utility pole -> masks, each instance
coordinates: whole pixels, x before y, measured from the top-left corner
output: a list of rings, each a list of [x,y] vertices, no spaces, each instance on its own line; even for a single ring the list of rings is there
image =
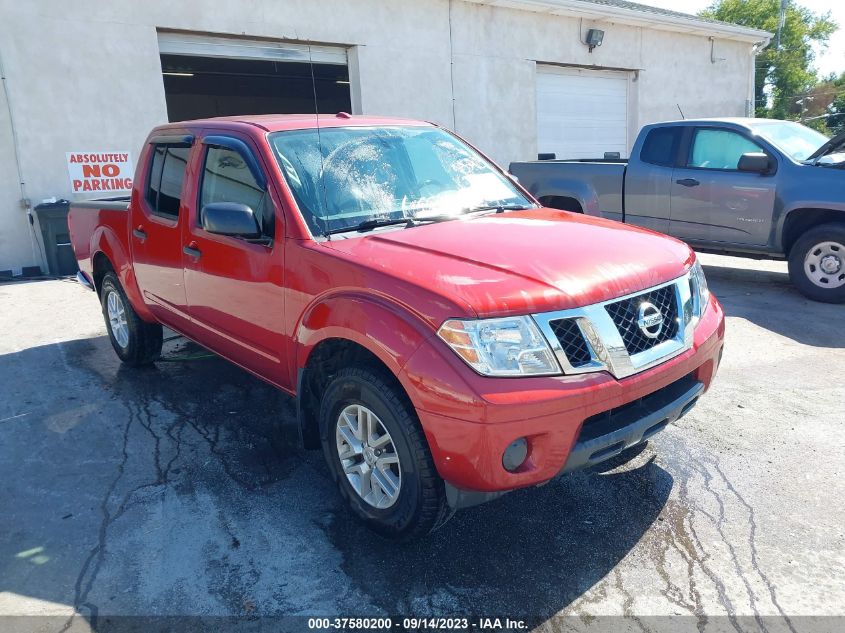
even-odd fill
[[[786,10],[789,0],[781,0],[779,20],[777,32],[776,37],[776,51],[780,51],[781,41],[781,33],[785,23],[785,18]]]

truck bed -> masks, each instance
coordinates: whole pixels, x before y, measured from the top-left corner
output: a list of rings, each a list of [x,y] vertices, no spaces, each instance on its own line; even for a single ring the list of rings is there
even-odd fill
[[[130,195],[92,200],[71,202],[68,217],[68,224],[71,242],[81,270],[89,280],[93,279],[91,255],[98,250],[104,250],[111,253],[116,250],[128,253],[129,214]]]
[[[518,162],[510,163],[509,170],[530,193],[547,206],[569,210],[581,211],[586,214],[601,216],[620,221],[623,219],[623,195],[624,177],[627,166],[627,159],[602,160],[553,160]],[[562,190],[571,192],[572,196],[563,199],[559,197]],[[576,201],[579,208],[570,208]]]

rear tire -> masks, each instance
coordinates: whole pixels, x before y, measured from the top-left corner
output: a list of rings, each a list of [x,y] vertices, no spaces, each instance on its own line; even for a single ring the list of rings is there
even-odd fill
[[[797,239],[789,254],[789,272],[791,281],[802,294],[815,301],[830,303],[845,303],[845,223],[828,223],[811,228]]]
[[[163,341],[163,327],[157,323],[148,323],[142,320],[134,310],[114,272],[109,272],[103,278],[100,295],[103,314],[111,343],[120,360],[130,366],[142,366],[152,364],[160,357]]]
[[[342,496],[357,517],[382,536],[399,540],[408,540],[422,536],[441,526],[450,516],[445,494],[444,483],[437,473],[424,435],[412,407],[398,386],[379,372],[368,368],[343,368],[333,376],[322,396],[319,418],[322,445],[329,470]]]

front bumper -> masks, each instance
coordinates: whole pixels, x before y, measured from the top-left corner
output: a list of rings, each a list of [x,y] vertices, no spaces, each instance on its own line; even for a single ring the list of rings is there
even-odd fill
[[[617,379],[606,372],[579,375],[536,378],[487,378],[476,375],[458,360],[425,345],[406,364],[402,377],[420,418],[439,474],[447,483],[449,502],[455,507],[476,504],[509,490],[544,483],[558,474],[597,464],[644,440],[686,413],[713,380],[721,357],[724,335],[724,316],[718,301],[713,298],[696,328],[692,347],[674,358],[627,378]],[[508,445],[521,436],[528,439],[528,459],[513,473],[502,466],[502,454]]]
[[[690,375],[672,384],[631,404],[598,415],[585,421],[580,434],[568,457],[562,472],[568,472],[596,465],[617,455],[625,449],[643,442],[686,414],[693,407],[704,390],[704,384]]]

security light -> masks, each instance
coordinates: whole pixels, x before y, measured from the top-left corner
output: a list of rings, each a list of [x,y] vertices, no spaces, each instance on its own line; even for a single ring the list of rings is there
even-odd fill
[[[589,48],[589,52],[592,52],[595,47],[603,45],[602,44],[604,34],[604,30],[594,29],[589,29],[586,36],[586,43]]]

